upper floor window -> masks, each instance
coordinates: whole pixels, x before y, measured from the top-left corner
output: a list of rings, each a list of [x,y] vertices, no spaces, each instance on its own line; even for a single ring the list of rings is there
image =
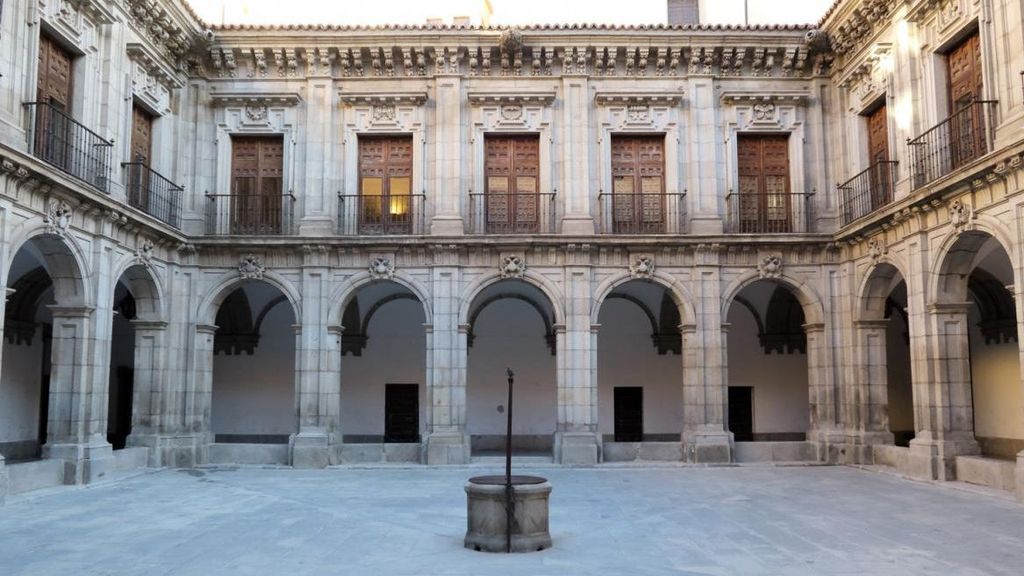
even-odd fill
[[[611,217],[612,231],[617,234],[654,233],[666,233],[665,160],[664,135],[613,135],[611,141],[611,168],[612,172]]]
[[[146,165],[151,165],[153,116],[136,104],[132,106],[132,129],[130,141],[130,162],[139,162]]]
[[[541,215],[541,196],[539,188],[539,136],[535,134],[523,135],[486,135],[485,140],[485,194],[484,199],[487,233],[540,233]]]
[[[249,136],[232,138],[231,192],[231,234],[281,234],[283,225],[283,206],[285,201],[282,190],[284,145],[282,137]]]
[[[791,216],[793,209],[790,191],[789,134],[756,135],[740,134],[737,143],[738,175],[738,190],[735,214],[737,233],[781,233],[793,231]]]
[[[359,136],[359,195],[358,200],[359,232],[363,234],[409,234],[413,232],[413,198],[412,189],[413,139],[411,135],[401,136]]]
[[[70,113],[72,90],[72,55],[55,41],[46,35],[40,35],[39,60],[37,87],[37,102],[50,105],[66,114]]]

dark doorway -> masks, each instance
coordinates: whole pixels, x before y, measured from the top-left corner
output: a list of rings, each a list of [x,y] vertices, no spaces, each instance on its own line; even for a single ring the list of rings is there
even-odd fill
[[[419,442],[418,423],[419,404],[418,399],[418,384],[386,384],[385,391],[385,436],[384,441],[390,443],[412,443]]]
[[[614,387],[614,423],[615,429],[614,433],[616,442],[639,442],[643,440],[643,387]]]
[[[734,435],[734,440],[746,442],[753,441],[753,414],[752,387],[739,387],[729,386],[728,391],[728,428]]]
[[[134,375],[134,369],[130,367],[116,367],[116,378],[113,384],[114,388],[111,397],[115,400],[111,401],[110,423],[106,440],[111,444],[113,449],[117,450],[125,448],[127,439],[131,430],[132,407]]]

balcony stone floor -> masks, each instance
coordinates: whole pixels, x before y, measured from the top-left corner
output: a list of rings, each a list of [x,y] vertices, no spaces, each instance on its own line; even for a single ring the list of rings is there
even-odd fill
[[[844,467],[751,467],[547,468],[524,470],[549,477],[554,487],[551,504],[552,550],[512,556],[474,552],[461,547],[465,526],[465,478],[497,470],[482,467],[452,468],[396,467],[310,471],[286,469],[224,468],[161,471],[98,486],[59,488],[46,494],[12,497],[0,511],[0,575],[329,574],[380,576],[389,574],[556,575],[631,574],[772,575],[795,574],[957,574],[1020,574],[1024,562],[1024,506],[997,496]]]

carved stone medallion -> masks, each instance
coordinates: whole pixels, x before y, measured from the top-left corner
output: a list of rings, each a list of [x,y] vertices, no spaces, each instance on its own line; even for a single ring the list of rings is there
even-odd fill
[[[384,257],[376,257],[371,259],[369,266],[369,272],[372,278],[380,280],[381,279],[392,279],[393,277],[395,268],[393,263],[390,258]]]
[[[501,274],[501,278],[521,278],[525,275],[526,265],[522,257],[515,255],[504,256],[501,262],[500,270]]]
[[[51,202],[47,214],[43,217],[47,233],[63,236],[70,225],[72,213],[71,209],[65,202],[54,200]]]
[[[646,256],[638,257],[630,267],[630,273],[633,278],[651,278],[655,269],[653,258]]]
[[[262,279],[266,270],[265,266],[262,265],[260,258],[250,254],[242,258],[238,268],[240,275],[243,279],[253,279],[258,280]]]
[[[781,256],[777,255],[769,255],[762,258],[757,268],[760,278],[765,279],[772,279],[781,278],[783,267]]]
[[[266,105],[247,105],[245,108],[245,114],[247,119],[252,122],[259,122],[266,121],[268,117],[268,109]]]

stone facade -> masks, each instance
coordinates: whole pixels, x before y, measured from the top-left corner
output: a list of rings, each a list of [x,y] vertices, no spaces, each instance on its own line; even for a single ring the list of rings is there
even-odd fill
[[[30,256],[52,281],[44,458],[62,460],[64,482],[91,482],[117,469],[118,456],[108,443],[112,345],[122,284],[134,301],[131,432],[126,445],[148,449],[149,466],[187,466],[225,459],[318,467],[366,458],[455,465],[470,461],[473,441],[467,423],[468,358],[480,309],[496,297],[530,300],[546,320],[545,333],[554,357],[552,458],[561,463],[594,464],[622,453],[698,463],[726,462],[761,449],[736,440],[728,426],[733,302],[764,311],[769,296],[740,296],[753,285],[783,288],[793,302],[794,330],[761,330],[763,350],[805,355],[806,377],[802,437],[764,436],[801,442],[796,448],[778,444],[764,452],[836,463],[890,463],[919,478],[954,479],[959,458],[991,451],[976,439],[972,398],[968,277],[979,264],[1013,294],[1012,343],[1020,326],[1022,161],[1021,8],[1020,0],[843,0],[816,27],[542,26],[518,29],[434,27],[208,27],[179,2],[159,0],[7,0],[0,16],[0,279],[13,303]],[[637,299],[630,282],[656,285],[673,305],[674,329],[654,333],[678,341],[680,422],[672,437],[610,444],[601,434],[597,344],[602,306],[611,294]],[[210,420],[223,346],[247,347],[240,339],[224,345],[217,315],[239,287],[259,284],[279,295],[294,325],[294,406],[285,406],[287,445],[221,442]],[[374,290],[421,304],[424,330],[420,444],[346,442],[346,367],[360,334],[344,316],[355,298]],[[906,140],[917,138],[952,114],[945,98],[944,54],[975,29],[980,38],[984,99],[993,101],[985,150],[934,179],[919,175]],[[72,54],[70,115],[109,148],[109,172],[97,187],[67,163],[41,154],[35,86],[41,32]],[[360,195],[359,142],[375,135],[411,135],[411,193],[424,199],[407,234],[364,235],[347,203]],[[506,133],[535,135],[539,143],[537,183],[551,204],[528,234],[490,233],[476,198],[487,189],[485,140]],[[628,134],[663,136],[663,197],[676,199],[659,230],[621,235],[616,229],[612,141]],[[282,144],[279,211],[271,231],[238,234],[223,198],[233,189],[232,146],[242,136],[276,136]],[[787,136],[786,228],[745,229],[738,142],[757,136]],[[905,282],[914,437],[907,447],[894,446],[887,396],[886,327],[893,314],[885,303],[900,278]],[[863,115],[882,99],[887,106],[890,159],[898,162],[889,200],[851,218],[848,180],[872,165]],[[132,106],[152,117],[150,169],[171,183],[175,218],[132,200]],[[992,452],[1024,449],[1024,435],[998,435],[1024,417],[1018,348],[1005,414],[991,437]],[[1024,476],[1023,451],[1015,468],[1018,494]],[[0,317],[8,342],[14,328]],[[7,470],[0,458],[0,495]],[[0,362],[13,363],[11,343]]]

